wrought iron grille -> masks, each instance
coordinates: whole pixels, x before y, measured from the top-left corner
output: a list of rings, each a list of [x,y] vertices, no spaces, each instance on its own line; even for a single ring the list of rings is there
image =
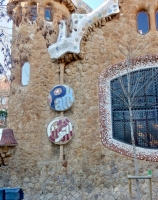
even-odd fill
[[[133,126],[135,142],[136,146],[144,147],[149,148],[158,148],[158,68],[149,68],[133,72],[127,74],[116,78],[111,81],[111,92],[112,112],[112,116],[113,138],[125,143],[131,144],[131,132],[129,110],[129,98],[132,104]]]

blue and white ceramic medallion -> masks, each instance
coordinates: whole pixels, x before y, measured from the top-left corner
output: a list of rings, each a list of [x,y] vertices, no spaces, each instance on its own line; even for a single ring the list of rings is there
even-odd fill
[[[58,85],[56,86],[50,91],[48,99],[48,102],[51,108],[56,111],[63,111],[67,110],[71,107],[74,102],[74,92],[72,88],[66,85]]]

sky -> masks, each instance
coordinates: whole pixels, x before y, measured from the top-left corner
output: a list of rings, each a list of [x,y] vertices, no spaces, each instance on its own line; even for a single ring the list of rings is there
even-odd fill
[[[89,5],[92,9],[95,9],[99,7],[105,0],[82,0]]]

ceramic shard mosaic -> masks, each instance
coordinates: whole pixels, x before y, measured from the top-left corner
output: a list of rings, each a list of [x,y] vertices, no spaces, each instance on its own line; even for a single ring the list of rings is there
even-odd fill
[[[106,0],[99,8],[88,14],[72,14],[71,20],[72,32],[72,33],[67,34],[66,23],[65,21],[61,21],[59,27],[59,34],[58,39],[56,43],[51,45],[48,49],[49,54],[52,59],[57,59],[68,52],[75,53],[80,53],[80,43],[83,36],[89,27],[98,20],[104,17],[106,17],[119,13],[119,9],[118,0]],[[67,38],[66,35],[71,35]]]
[[[116,65],[106,68],[102,73],[99,78],[99,96],[100,118],[100,129],[102,141],[103,145],[104,145],[108,148],[121,154],[128,156],[133,157],[133,146],[119,141],[113,138],[112,127],[112,121],[111,100],[111,93],[110,84],[111,80],[112,80],[120,76],[127,74],[126,60],[124,62],[116,64]],[[158,64],[158,55],[153,54],[155,55],[146,55],[146,56],[135,59],[133,59],[129,70],[133,72],[142,69],[157,68]],[[144,148],[140,147],[136,147],[137,158],[139,159],[151,161],[158,161],[158,150],[156,149]]]
[[[73,105],[74,101],[74,93],[72,88],[66,85],[58,85],[56,86],[50,91],[48,99],[49,106],[54,110],[57,111],[63,111],[67,110]]]
[[[47,128],[47,134],[50,140],[54,143],[60,145],[68,143],[72,138],[74,134],[73,130],[73,126],[71,121],[66,117],[60,117],[56,118],[52,121],[50,123]]]

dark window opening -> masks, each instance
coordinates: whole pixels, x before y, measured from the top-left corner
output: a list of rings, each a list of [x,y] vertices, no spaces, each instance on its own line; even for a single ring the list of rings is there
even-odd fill
[[[38,5],[34,4],[32,5],[31,6],[30,15],[30,19],[31,21],[35,21],[37,17],[37,6]]]
[[[144,11],[142,11],[138,13],[137,18],[137,29],[140,34],[144,34],[148,33],[149,29],[149,18],[148,14]]]
[[[130,124],[129,107],[127,106],[128,102],[127,97],[124,91],[127,91],[128,83],[130,84],[131,98],[133,105],[132,104],[133,124],[135,142],[136,146],[150,148],[158,148],[158,75],[157,77],[158,72],[158,68],[147,68],[149,69],[144,69],[130,73],[130,82],[127,79],[127,75],[117,78],[111,81],[111,92],[112,118],[113,134],[113,138],[122,142],[129,144],[131,144],[131,133]]]
[[[48,21],[52,21],[52,11],[51,6],[46,6],[45,11],[45,20]]]

